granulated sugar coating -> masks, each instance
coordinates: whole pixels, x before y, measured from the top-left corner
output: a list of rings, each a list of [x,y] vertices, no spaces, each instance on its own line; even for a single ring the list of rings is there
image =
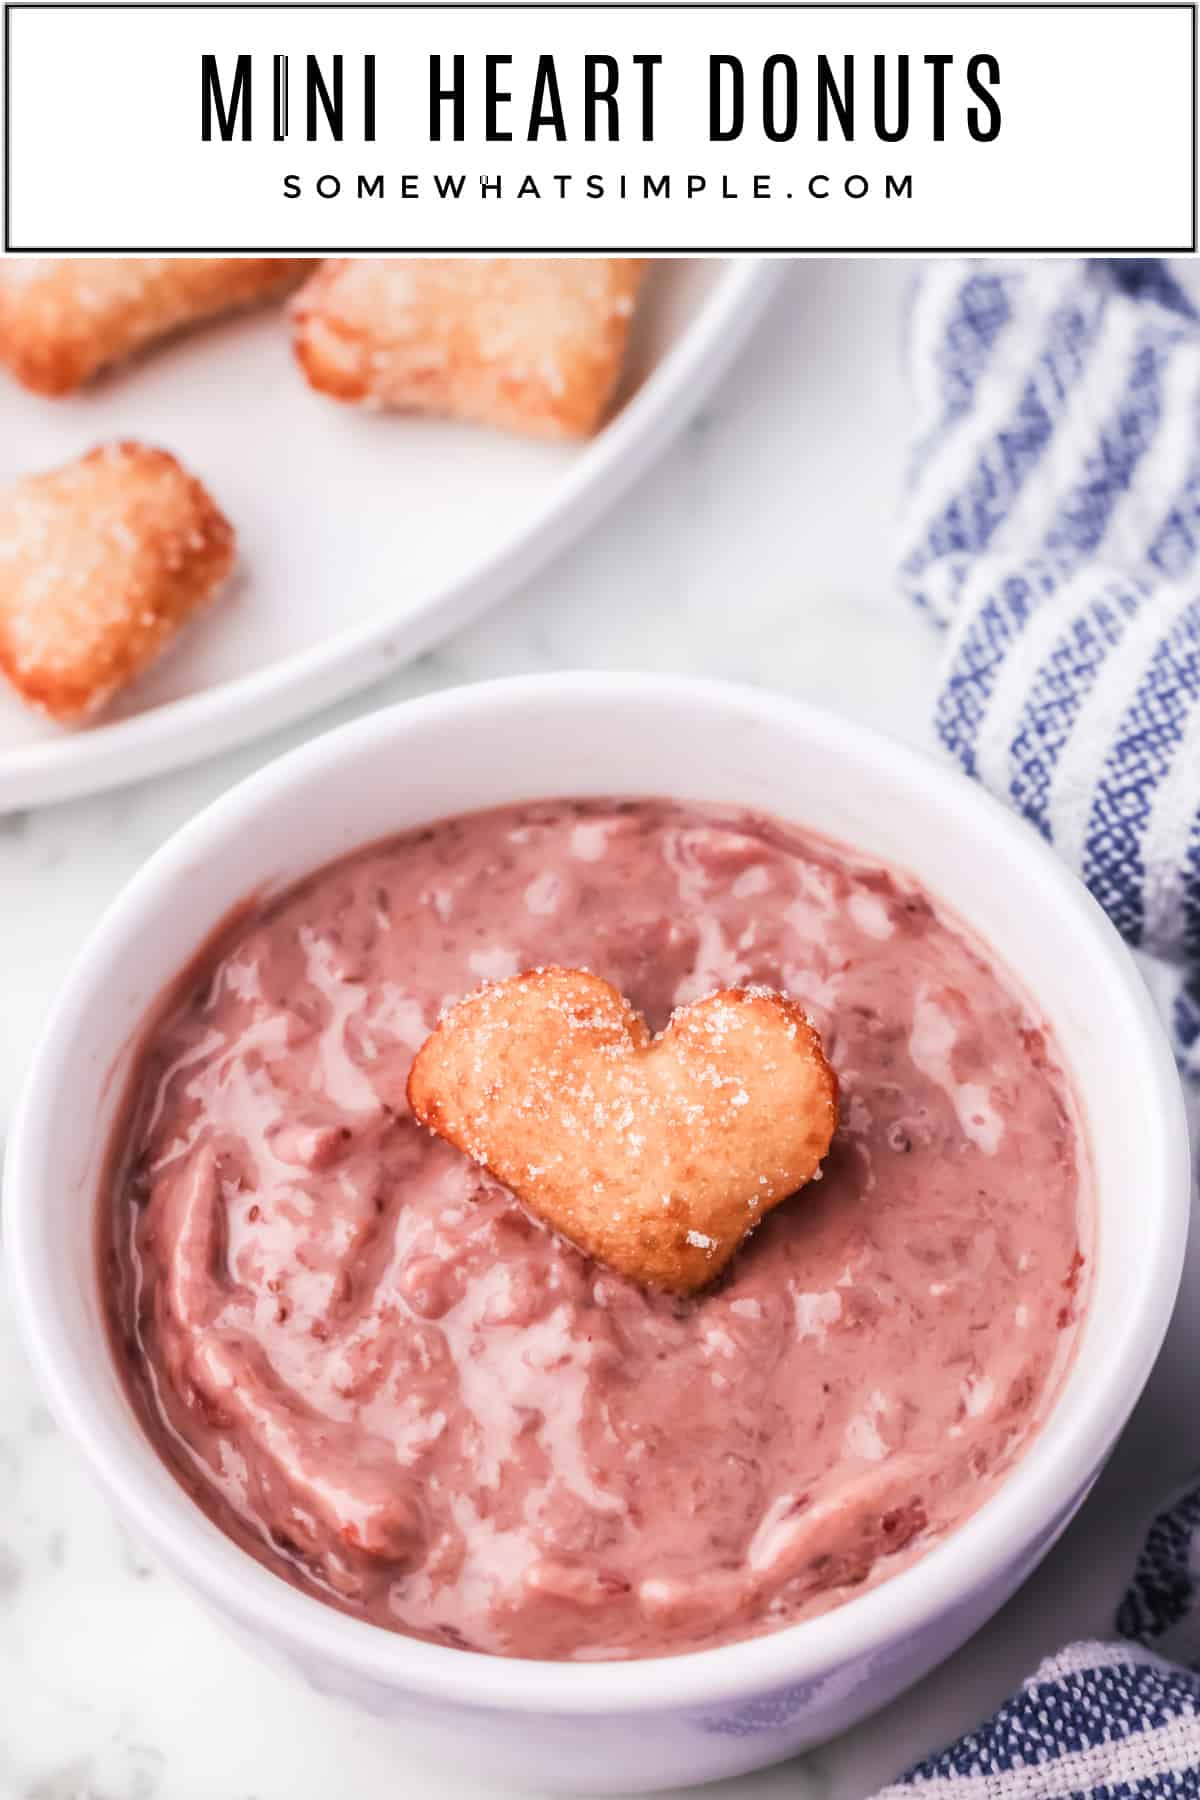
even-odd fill
[[[224,1530],[280,1575],[365,1619],[444,1644],[525,1657],[620,1659],[682,1651],[770,1630],[824,1610],[911,1562],[981,1504],[1030,1440],[1067,1364],[1087,1268],[1084,1157],[1068,1092],[1043,1028],[981,948],[911,883],[785,826],[662,803],[553,803],[462,818],[363,852],[232,925],[170,998],[142,1053],[104,1204],[101,1238],[115,1343],[146,1430],[181,1481]],[[840,1125],[820,1178],[769,1214],[714,1288],[686,1301],[648,1290],[594,1263],[531,1218],[501,1186],[406,1115],[410,1061],[446,1006],[486,981],[548,964],[595,970],[661,1030],[673,1009],[719,988],[757,984],[792,995],[811,1015],[840,1081]]]
[[[485,985],[449,1011],[413,1061],[406,1094],[412,1115],[487,1170],[537,1216],[598,1262],[645,1285],[688,1296],[710,1286],[772,1207],[796,1194],[819,1170],[837,1125],[836,1079],[802,1010],[795,1002],[761,987],[725,989],[677,1009],[662,1032],[652,1040],[643,1019],[617,989],[593,972],[549,967]]]

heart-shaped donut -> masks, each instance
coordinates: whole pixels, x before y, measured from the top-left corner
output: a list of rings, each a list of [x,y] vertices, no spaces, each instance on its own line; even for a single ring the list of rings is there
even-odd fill
[[[815,1175],[837,1124],[837,1082],[803,1010],[783,995],[763,988],[725,989],[677,1011],[661,1034],[652,1040],[644,1019],[612,985],[587,971],[547,967],[484,987],[449,1010],[416,1056],[407,1084],[414,1117],[495,1175],[538,1216],[591,1256],[641,1283],[692,1294],[712,1281],[763,1215]]]

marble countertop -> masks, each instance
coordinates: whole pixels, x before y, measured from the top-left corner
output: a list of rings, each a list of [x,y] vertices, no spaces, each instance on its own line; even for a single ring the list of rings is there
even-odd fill
[[[814,698],[912,742],[926,743],[937,645],[892,592],[889,551],[906,436],[906,395],[898,364],[899,311],[910,269],[896,262],[797,264],[743,360],[631,499],[513,600],[382,686],[299,728],[187,771],[95,799],[0,819],[0,939],[4,985],[0,1054],[0,1137],[55,984],[100,911],[144,859],[200,806],[286,747],[355,713],[435,687],[509,673],[568,667],[667,669],[733,677]],[[333,1792],[374,1800],[403,1789],[439,1800],[488,1794],[482,1781],[413,1763],[395,1730],[301,1691],[247,1655],[122,1532],[52,1423],[26,1368],[0,1301],[0,1800],[323,1800]],[[915,1691],[850,1735],[794,1763],[704,1791],[742,1800],[787,1796],[859,1800],[921,1753],[972,1725],[1047,1652],[1074,1636],[1106,1632],[1147,1511],[1200,1461],[1200,1428],[1177,1403],[1199,1361],[1193,1266],[1166,1350],[1137,1415],[1082,1514],[1038,1574],[980,1637]]]

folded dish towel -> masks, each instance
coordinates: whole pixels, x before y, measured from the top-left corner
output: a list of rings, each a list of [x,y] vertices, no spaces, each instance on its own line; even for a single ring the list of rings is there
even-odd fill
[[[918,424],[901,565],[903,586],[945,636],[936,733],[965,770],[1016,807],[1080,874],[1130,943],[1168,960],[1179,971],[1170,1007],[1182,1066],[1200,1076],[1200,317],[1175,272],[1159,261],[935,264],[916,292],[908,325]],[[1180,1496],[1155,1520],[1115,1624],[1121,1642],[1076,1644],[1044,1663],[988,1723],[885,1790],[890,1800],[928,1789],[948,1800],[1186,1800],[1200,1791],[1200,1487]]]
[[[909,327],[917,415],[901,581],[946,637],[936,727],[942,742],[968,772],[1022,812],[1083,878],[1131,944],[1173,961],[1182,972],[1173,1016],[1181,1059],[1200,1074],[1200,318],[1173,272],[1158,261],[935,264],[915,296]]]
[[[912,1770],[875,1800],[1068,1800],[1193,1800],[1200,1790],[1200,1611],[1196,1606],[1200,1564],[1200,1489],[1178,1497],[1153,1523],[1116,1622],[1126,1642],[1080,1643],[1045,1661],[1019,1691],[982,1727]]]

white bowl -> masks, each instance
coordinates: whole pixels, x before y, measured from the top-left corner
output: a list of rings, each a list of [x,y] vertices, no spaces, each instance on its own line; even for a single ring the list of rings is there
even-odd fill
[[[23,1333],[56,1415],[131,1528],[250,1644],[291,1666],[303,1680],[399,1722],[415,1747],[539,1789],[629,1792],[723,1776],[768,1763],[840,1731],[885,1702],[961,1645],[1010,1595],[1055,1540],[1086,1494],[1141,1390],[1164,1334],[1180,1273],[1190,1189],[1186,1129],[1174,1061],[1132,960],[1102,912],[1032,832],[959,775],[843,720],[778,697],[704,682],[636,676],[568,675],[513,680],[447,692],[367,717],[299,749],[224,796],[158,852],[102,919],[63,989],[39,1047],[11,1134],[5,1183],[7,1251]],[[222,916],[252,891],[286,883],[369,840],[466,810],[553,795],[664,795],[759,809],[818,829],[914,873],[973,926],[1035,998],[1070,1070],[1089,1125],[1098,1211],[1098,1253],[1092,1297],[1073,1366],[1045,1426],[993,1498],[914,1566],[820,1618],[727,1647],[633,1663],[559,1664],[500,1659],[424,1644],[349,1618],[280,1580],[234,1545],[191,1503],[140,1431],[108,1351],[98,1290],[94,1221],[103,1154],[145,1012]]]

